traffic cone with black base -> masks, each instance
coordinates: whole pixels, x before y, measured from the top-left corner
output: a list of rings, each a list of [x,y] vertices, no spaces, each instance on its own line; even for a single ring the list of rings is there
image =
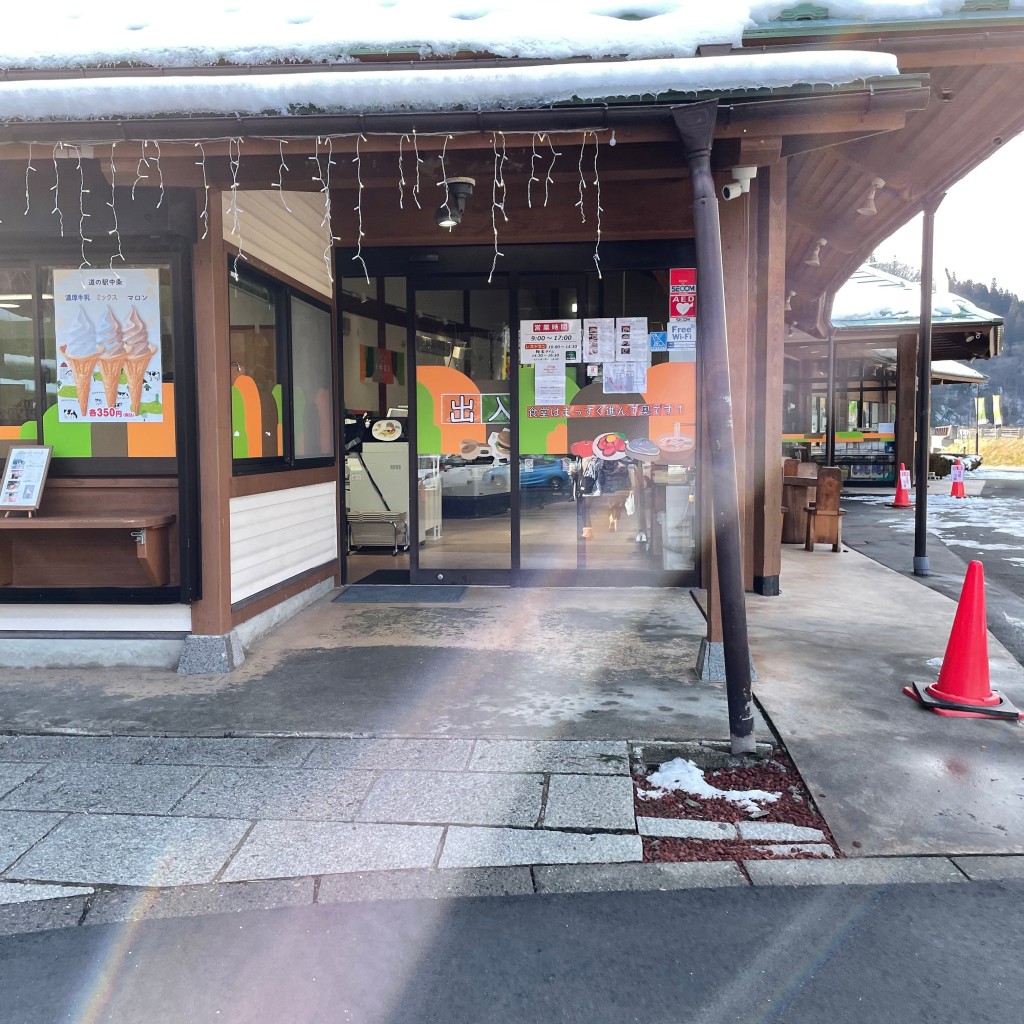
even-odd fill
[[[899,508],[914,508],[913,504],[910,500],[909,492],[910,486],[910,474],[901,462],[897,476],[897,483],[895,496],[893,503],[888,503],[888,507]]]
[[[938,680],[925,688],[915,682],[902,691],[923,706],[942,716],[984,718],[1019,719],[1022,715],[1007,699],[990,687],[983,564],[977,560],[969,564]]]

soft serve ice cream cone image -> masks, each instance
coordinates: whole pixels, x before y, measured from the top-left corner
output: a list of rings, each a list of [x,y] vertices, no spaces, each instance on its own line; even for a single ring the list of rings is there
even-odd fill
[[[95,328],[82,306],[79,306],[75,319],[64,333],[66,340],[60,349],[73,375],[79,405],[83,418],[87,412],[94,371],[101,354]]]
[[[108,305],[96,331],[96,336],[100,351],[99,366],[104,389],[106,406],[113,409],[116,405],[118,388],[122,371],[127,359],[121,326]]]
[[[147,327],[133,304],[121,331],[125,357],[125,372],[127,378],[132,416],[139,414],[145,375],[152,358],[157,353],[157,347],[150,342]]]

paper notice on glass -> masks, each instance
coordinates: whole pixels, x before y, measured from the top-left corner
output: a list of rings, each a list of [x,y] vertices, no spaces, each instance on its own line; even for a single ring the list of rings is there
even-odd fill
[[[615,318],[594,318],[583,320],[584,348],[584,361],[607,362],[615,359]]]
[[[623,362],[635,362],[640,361],[650,364],[650,342],[648,330],[648,322],[646,317],[628,317],[615,319],[615,360]]]
[[[535,363],[535,404],[540,405],[556,405],[560,406],[566,404],[566,379],[565,372],[566,368],[564,362],[543,361]]]
[[[603,390],[606,395],[611,394],[644,393],[647,389],[647,374],[648,366],[646,362],[620,362],[606,363],[604,367]]]
[[[520,361],[522,365],[534,364],[538,361],[561,361],[563,364],[581,362],[582,329],[581,319],[559,321],[544,321],[524,320],[520,321]]]

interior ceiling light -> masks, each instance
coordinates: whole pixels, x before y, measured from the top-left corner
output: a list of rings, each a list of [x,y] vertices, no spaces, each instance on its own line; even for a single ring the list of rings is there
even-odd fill
[[[822,237],[818,239],[810,248],[803,261],[806,265],[814,267],[820,266],[820,251],[821,247],[827,245],[827,239]]]
[[[435,215],[436,222],[439,227],[451,230],[461,222],[464,213],[467,198],[472,194],[476,179],[468,177],[452,177],[440,183],[447,188],[447,201],[440,206]]]
[[[866,216],[874,216],[877,212],[875,201],[876,192],[885,187],[885,180],[877,177],[872,179],[863,201],[857,208],[857,213]]]

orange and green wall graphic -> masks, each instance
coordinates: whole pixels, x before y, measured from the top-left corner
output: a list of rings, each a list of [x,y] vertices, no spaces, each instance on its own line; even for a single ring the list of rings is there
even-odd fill
[[[618,433],[626,440],[645,438],[660,446],[670,438],[694,438],[697,424],[696,390],[696,363],[661,363],[648,369],[647,388],[643,394],[605,395],[600,381],[578,388],[573,367],[566,370],[566,405],[544,406],[535,403],[535,367],[525,366],[519,369],[519,451],[539,455],[593,454],[592,442],[606,432]],[[484,445],[492,429],[508,424],[507,381],[479,384],[452,367],[421,367],[417,374],[417,426],[419,451],[424,454],[458,454],[463,441],[472,440]]]

